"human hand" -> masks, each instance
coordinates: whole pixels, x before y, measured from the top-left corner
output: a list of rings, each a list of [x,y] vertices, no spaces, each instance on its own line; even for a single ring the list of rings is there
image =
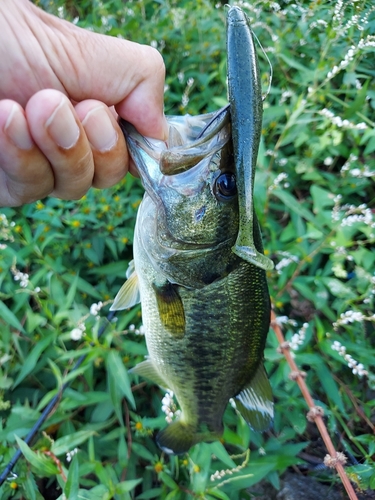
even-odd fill
[[[50,195],[65,199],[79,199],[91,186],[103,188],[113,185],[125,175],[129,167],[129,159],[124,138],[116,119],[116,112],[136,127],[141,134],[159,139],[166,139],[167,125],[162,111],[165,69],[161,55],[150,47],[84,30],[40,10],[27,0],[1,0],[0,5],[0,206],[17,206]]]

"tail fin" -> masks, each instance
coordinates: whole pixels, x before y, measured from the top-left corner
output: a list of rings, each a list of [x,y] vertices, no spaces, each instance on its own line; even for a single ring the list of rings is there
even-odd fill
[[[219,433],[203,432],[199,432],[195,426],[187,425],[180,421],[175,421],[170,424],[164,429],[157,434],[156,439],[158,446],[166,453],[179,455],[188,452],[191,447],[201,441],[213,441],[220,438],[221,434]]]

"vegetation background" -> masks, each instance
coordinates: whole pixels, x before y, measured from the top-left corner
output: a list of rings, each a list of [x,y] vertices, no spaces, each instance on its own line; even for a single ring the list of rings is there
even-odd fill
[[[2,209],[0,217],[0,461],[3,469],[19,445],[25,454],[0,490],[1,499],[167,499],[250,499],[248,488],[265,478],[277,489],[282,473],[291,465],[339,489],[336,475],[323,467],[313,468],[326,454],[315,429],[305,418],[307,409],[295,383],[288,378],[289,369],[271,331],[265,354],[276,403],[275,427],[263,435],[253,434],[228,404],[223,442],[196,445],[187,456],[169,457],[160,452],[153,440],[154,432],[166,425],[160,389],[126,374],[146,353],[139,308],[118,314],[98,339],[98,328],[106,323],[107,305],[121,287],[132,252],[133,226],[143,191],[138,181],[129,176],[113,188],[103,191],[92,190],[77,203],[48,198],[18,209]],[[273,305],[289,339],[298,365],[304,369],[314,399],[325,411],[327,426],[337,448],[348,456],[347,470],[358,491],[375,489],[375,326],[374,303],[375,286],[374,121],[375,99],[375,7],[370,0],[287,0],[238,2],[251,19],[252,27],[274,67],[270,91],[264,102],[264,118],[256,185],[256,202],[266,250],[277,266],[268,276]],[[162,52],[167,69],[165,108],[167,114],[206,113],[226,104],[225,3],[206,0],[111,0],[105,1],[39,0],[38,5],[85,28],[155,46]],[[31,448],[21,441],[65,381],[71,382]],[[265,94],[270,77],[270,66],[258,48]],[[71,373],[72,364],[84,353],[87,357],[79,369]],[[173,401],[164,399],[164,406],[173,406]]]

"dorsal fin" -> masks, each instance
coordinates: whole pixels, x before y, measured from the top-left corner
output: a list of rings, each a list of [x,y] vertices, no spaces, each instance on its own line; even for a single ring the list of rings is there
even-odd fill
[[[254,376],[251,380],[237,396],[235,401],[237,409],[253,430],[258,431],[266,431],[270,426],[273,419],[273,403],[272,392],[263,364],[260,364]]]

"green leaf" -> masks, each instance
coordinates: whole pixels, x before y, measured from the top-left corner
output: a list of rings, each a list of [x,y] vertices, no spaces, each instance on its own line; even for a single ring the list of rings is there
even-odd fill
[[[93,248],[84,248],[84,254],[88,261],[90,261],[96,265],[97,266],[101,265],[100,264],[100,261],[97,254]]]
[[[78,283],[79,277],[80,276],[76,275],[73,280],[66,296],[65,303],[61,305],[65,309],[69,309],[71,306],[76,296],[77,287]]]
[[[86,441],[96,433],[92,430],[84,430],[82,431],[78,431],[72,434],[67,435],[60,438],[53,442],[51,447],[51,451],[57,456],[64,454],[72,450],[80,445]]]
[[[29,446],[16,435],[15,434],[15,438],[23,454],[28,462],[34,467],[36,472],[43,477],[47,477],[53,475],[59,474],[59,470],[57,466],[53,463],[51,459],[44,455],[38,454],[31,450]]]
[[[37,407],[36,408],[38,412],[42,410],[56,395],[60,392],[59,389],[55,389],[51,391],[50,391],[46,394],[44,396],[39,402]]]
[[[355,99],[351,104],[346,110],[343,118],[350,119],[359,111],[363,112],[362,111],[366,101],[368,92],[368,87],[371,79],[367,79],[367,80],[363,86],[358,92]]]
[[[49,286],[50,296],[54,303],[58,305],[60,309],[65,307],[66,299],[65,291],[63,285],[61,281],[60,275],[56,274],[51,276]]]
[[[117,454],[118,458],[118,462],[121,467],[125,469],[128,465],[129,460],[128,456],[129,452],[127,444],[124,436],[122,435],[121,435],[118,440],[118,449]]]
[[[346,415],[345,408],[336,383],[332,376],[331,372],[323,362],[319,363],[319,365],[316,365],[316,373],[328,398],[333,402],[344,415]]]
[[[112,239],[108,238],[107,238],[105,242],[105,244],[111,252],[112,254],[113,259],[116,261],[118,261],[118,254],[116,244]]]
[[[136,497],[137,499],[138,500],[146,500],[156,498],[161,498],[162,489],[160,488],[153,488],[142,493]]]
[[[78,493],[79,493],[79,497],[78,495],[79,500],[110,500],[114,497],[113,496],[109,494],[109,489],[104,485],[99,485],[89,490],[80,489]]]
[[[141,477],[140,479],[136,479],[124,481],[117,484],[116,487],[116,493],[123,493],[131,491],[139,484],[144,480]]]
[[[288,192],[284,190],[279,189],[274,189],[273,194],[278,198],[289,208],[295,213],[319,227],[319,226],[316,222],[316,218],[311,212],[311,211],[304,207],[300,201],[298,200]]]
[[[158,474],[159,480],[160,480],[167,486],[171,489],[173,490],[178,489],[178,484],[165,472],[163,471]]]
[[[312,77],[313,79],[314,73],[314,72],[310,70],[310,69],[303,65],[294,58],[288,56],[284,53],[279,51],[278,56],[286,62],[289,67],[296,69],[300,72],[303,73],[303,79],[306,84],[309,80],[310,82]]]
[[[75,454],[70,464],[66,484],[64,490],[65,497],[71,500],[78,500],[79,496],[79,465],[78,454]]]
[[[222,500],[230,500],[230,497],[224,493],[224,492],[218,489],[211,489],[207,490],[207,494],[208,493],[214,497],[219,499]]]
[[[95,421],[103,421],[103,416],[106,421],[112,413],[114,408],[116,417],[119,421],[121,426],[124,427],[123,411],[122,398],[122,391],[119,389],[116,378],[111,371],[107,368],[107,378],[108,390],[110,397],[113,409],[111,409],[111,406],[105,403],[97,406],[94,412]]]
[[[27,474],[26,480],[23,483],[23,484],[28,500],[37,500],[36,492],[39,491],[32,473],[29,471]]]
[[[24,379],[35,367],[38,361],[41,354],[53,341],[54,337],[50,335],[41,340],[38,341],[24,361],[22,368],[13,386],[13,389],[17,387]]]
[[[135,410],[135,403],[133,394],[131,390],[130,382],[127,371],[118,352],[112,349],[107,356],[107,362],[106,364],[108,372],[111,374],[118,388],[130,403]]]
[[[177,488],[169,492],[165,498],[165,500],[183,500],[183,492],[179,489],[181,488]]]
[[[233,468],[236,467],[236,463],[233,460],[229,455],[227,451],[223,445],[220,441],[215,441],[209,445],[210,447],[210,452],[215,456],[229,468]]]
[[[313,183],[310,190],[313,200],[315,213],[321,212],[323,208],[328,207],[332,207],[334,204],[334,197],[332,194],[332,192],[322,188],[314,184]]]
[[[375,136],[372,136],[368,141],[366,147],[364,151],[364,155],[368,155],[375,151]]]
[[[48,359],[48,363],[50,367],[52,372],[56,379],[58,387],[61,388],[63,384],[62,375],[60,369],[56,363],[50,359]]]
[[[227,99],[222,97],[214,97],[216,96],[212,97],[212,102],[217,106],[220,108],[226,106],[228,103]]]
[[[126,272],[128,268],[128,261],[116,261],[118,262],[114,262],[102,266],[92,270],[91,272],[100,275],[114,275],[124,279],[124,282],[126,277]]]
[[[0,317],[3,321],[7,323],[17,330],[21,331],[21,332],[25,333],[23,326],[21,324],[18,319],[10,309],[6,306],[4,302],[0,300]]]
[[[97,299],[101,299],[103,297],[102,296],[91,284],[79,277],[78,276],[77,283],[77,289],[82,292],[85,293],[90,296]],[[71,284],[76,281],[76,276],[68,273],[61,275],[61,278],[66,282],[70,284]]]
[[[152,462],[153,461],[155,457],[154,456],[146,447],[139,443],[134,442],[132,445],[132,452],[133,452],[140,457],[150,462]]]
[[[79,377],[91,368],[89,364],[88,364],[81,367],[75,369],[68,373],[64,378],[64,385],[72,380],[74,380]]]

